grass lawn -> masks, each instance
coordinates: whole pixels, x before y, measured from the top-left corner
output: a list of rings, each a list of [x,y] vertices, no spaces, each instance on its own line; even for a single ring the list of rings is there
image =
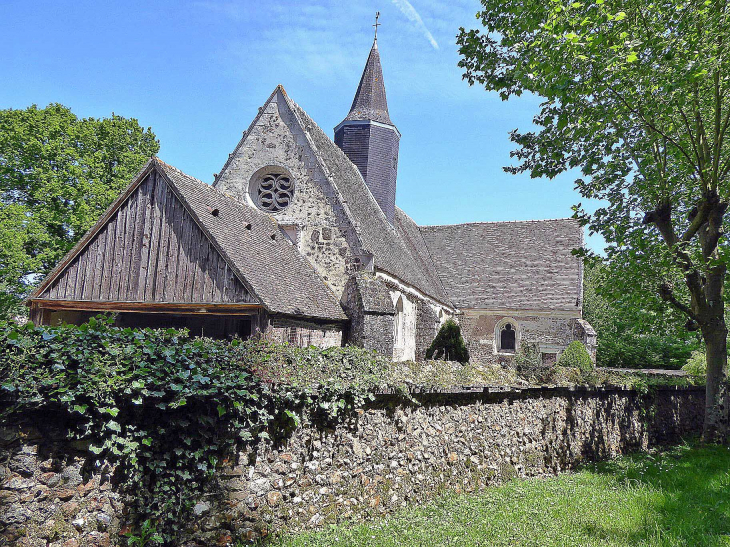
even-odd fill
[[[268,545],[297,547],[312,546],[570,546],[730,546],[730,448],[714,446],[700,448],[681,446],[661,453],[636,455],[590,466],[578,472],[547,479],[518,479],[478,494],[452,496],[364,524],[337,526],[319,532],[274,538]]]

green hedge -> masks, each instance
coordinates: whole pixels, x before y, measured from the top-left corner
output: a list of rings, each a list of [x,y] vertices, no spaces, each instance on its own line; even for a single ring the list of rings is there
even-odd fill
[[[585,372],[593,370],[595,368],[590,356],[586,348],[582,342],[576,340],[570,343],[562,353],[557,363],[559,366],[577,368]]]

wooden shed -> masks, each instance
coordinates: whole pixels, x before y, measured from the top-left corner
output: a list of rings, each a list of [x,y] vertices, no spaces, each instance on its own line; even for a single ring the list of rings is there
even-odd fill
[[[116,312],[119,326],[152,327],[187,327],[195,334],[221,338],[237,335],[245,338],[255,331],[266,333],[275,325],[339,332],[341,337],[346,317],[336,297],[294,247],[272,217],[245,205],[153,157],[134,180],[94,226],[47,277],[29,299],[32,320],[38,324],[79,323],[100,312]]]

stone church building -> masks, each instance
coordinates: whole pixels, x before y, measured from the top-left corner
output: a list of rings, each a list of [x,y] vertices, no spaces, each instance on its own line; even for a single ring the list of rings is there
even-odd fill
[[[419,226],[395,204],[400,133],[389,116],[377,41],[372,47],[349,113],[334,130],[334,141],[278,86],[260,109],[211,186],[193,178],[153,157],[104,215],[42,283],[28,301],[35,323],[79,323],[100,312],[116,312],[119,326],[186,327],[196,334],[221,338],[254,335],[299,345],[329,346],[349,343],[374,349],[397,360],[422,359],[441,324],[451,316],[459,322],[473,359],[492,362],[509,360],[524,342],[536,343],[545,363],[553,362],[570,341],[582,340],[593,354],[596,334],[582,318],[582,263],[570,252],[583,244],[582,228],[571,219]]]

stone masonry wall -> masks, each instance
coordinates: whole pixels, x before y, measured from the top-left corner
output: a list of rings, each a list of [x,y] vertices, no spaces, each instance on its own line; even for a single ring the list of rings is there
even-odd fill
[[[518,352],[522,342],[526,341],[538,343],[540,351],[549,354],[556,354],[562,352],[569,343],[578,337],[575,326],[577,318],[559,315],[524,313],[498,314],[477,310],[466,310],[459,318],[462,334],[468,347],[471,360],[484,363],[510,363],[514,357],[496,352],[495,328],[500,321],[507,319],[516,327],[516,342]]]
[[[264,334],[265,339],[279,343],[286,343],[299,347],[306,347],[312,345],[323,348],[343,345],[343,326],[332,324],[319,324],[285,318],[272,318]]]
[[[584,461],[607,458],[700,433],[702,425],[704,393],[702,388],[664,388],[647,395],[618,388],[564,388],[504,389],[477,388],[448,393],[416,394],[422,405],[406,404],[389,395],[382,395],[369,407],[359,411],[352,421],[330,430],[304,423],[281,446],[261,445],[256,454],[241,454],[240,461],[219,469],[223,489],[194,501],[194,521],[190,522],[191,538],[183,545],[226,545],[238,538],[255,538],[285,526],[295,529],[312,528],[343,519],[360,519],[381,515],[411,504],[423,503],[446,489],[457,492],[470,492],[511,477],[541,476],[569,469]],[[64,546],[117,545],[124,526],[124,505],[110,482],[111,470],[106,466],[84,468],[87,457],[84,446],[66,443],[33,425],[6,424],[0,431],[0,545]],[[255,456],[255,464],[249,465],[249,456]]]
[[[426,352],[436,336],[440,327],[440,323],[438,315],[433,306],[422,300],[417,301],[415,344],[415,359],[420,361],[425,359]]]

